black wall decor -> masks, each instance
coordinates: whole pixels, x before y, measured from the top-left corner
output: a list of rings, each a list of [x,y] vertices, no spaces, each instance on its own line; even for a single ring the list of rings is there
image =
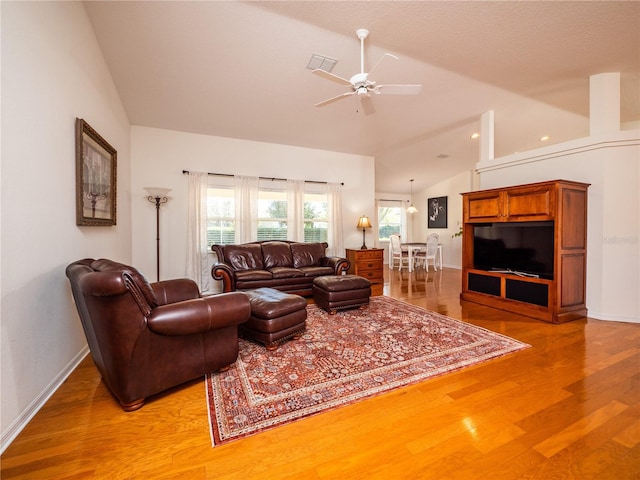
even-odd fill
[[[427,206],[428,210],[427,214],[428,220],[428,228],[447,228],[447,196],[440,197],[428,198]]]

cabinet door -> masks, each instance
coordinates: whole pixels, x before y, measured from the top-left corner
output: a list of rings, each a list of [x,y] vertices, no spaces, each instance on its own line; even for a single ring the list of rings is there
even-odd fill
[[[469,195],[464,198],[467,203],[465,210],[465,222],[477,222],[498,221],[502,221],[502,204],[503,204],[501,192],[492,191],[484,193]]]
[[[532,221],[552,219],[555,208],[552,187],[548,186],[528,189],[527,188],[508,190],[504,191],[504,210],[508,221]]]

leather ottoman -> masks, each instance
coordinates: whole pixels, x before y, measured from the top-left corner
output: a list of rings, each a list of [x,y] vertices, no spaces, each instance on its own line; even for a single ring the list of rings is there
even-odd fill
[[[333,315],[337,310],[350,308],[361,307],[368,305],[371,293],[371,284],[368,279],[355,275],[344,275],[342,276],[324,276],[315,278],[313,285],[313,296],[316,304]]]
[[[275,350],[280,342],[292,337],[299,338],[306,327],[307,313],[306,309],[307,301],[301,296],[286,293],[270,288],[258,288],[258,289],[243,291],[249,297],[251,308],[251,314],[249,320],[238,326],[239,333],[244,337],[264,344],[268,350]]]

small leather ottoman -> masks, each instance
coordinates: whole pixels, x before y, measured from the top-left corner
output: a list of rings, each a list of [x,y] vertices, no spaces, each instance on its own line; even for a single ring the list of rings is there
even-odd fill
[[[268,350],[275,350],[280,342],[292,337],[298,339],[306,327],[307,313],[306,309],[307,301],[301,296],[286,293],[270,288],[258,288],[258,289],[243,291],[249,297],[251,308],[251,315],[248,321],[238,326],[239,332],[242,336],[258,342],[264,344]]]
[[[313,285],[313,295],[315,303],[322,308],[328,311],[332,315],[341,309],[360,307],[368,305],[371,293],[371,284],[368,279],[355,275],[345,275],[341,276],[327,276],[315,277]]]

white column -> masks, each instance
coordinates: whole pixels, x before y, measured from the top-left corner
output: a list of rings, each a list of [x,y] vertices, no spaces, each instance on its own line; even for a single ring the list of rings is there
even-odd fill
[[[620,73],[602,73],[590,77],[590,136],[620,131]]]
[[[480,156],[480,162],[494,159],[494,111],[487,111],[481,115],[480,124],[480,136],[479,140]]]

